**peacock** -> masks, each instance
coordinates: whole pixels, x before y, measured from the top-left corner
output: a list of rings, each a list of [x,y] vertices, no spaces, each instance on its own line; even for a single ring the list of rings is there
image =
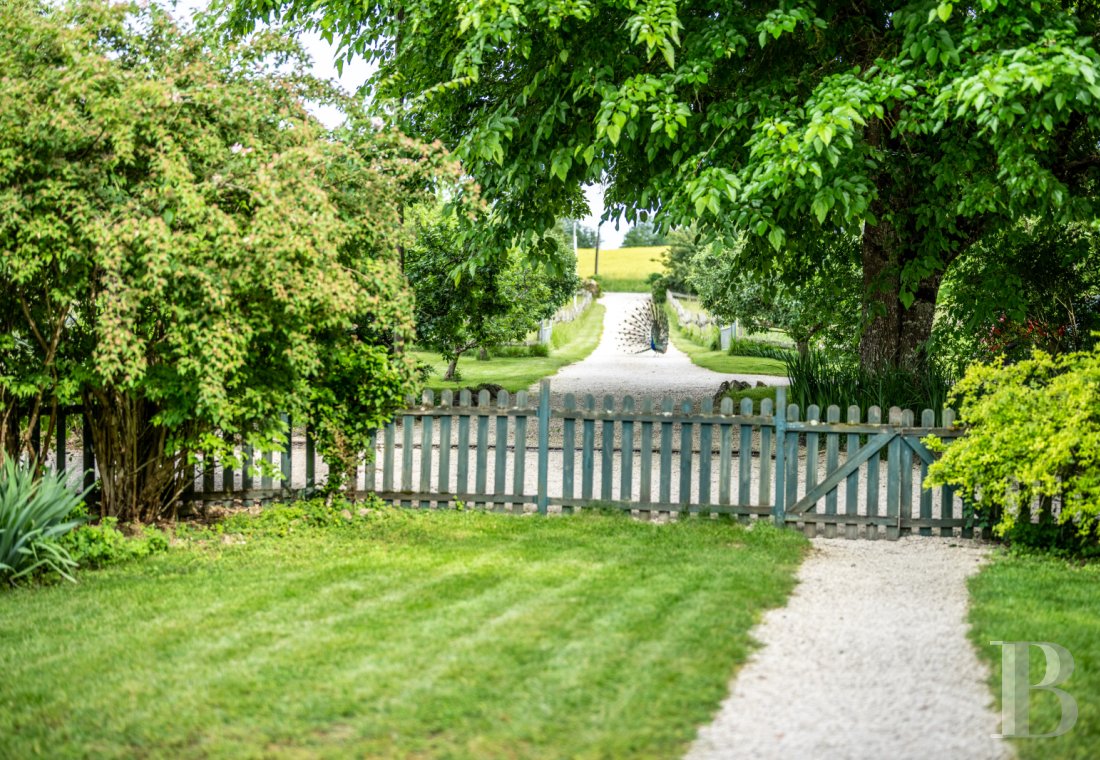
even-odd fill
[[[648,299],[625,319],[620,335],[624,347],[636,353],[651,351],[664,354],[667,350],[669,339],[669,323],[666,313],[652,299]]]

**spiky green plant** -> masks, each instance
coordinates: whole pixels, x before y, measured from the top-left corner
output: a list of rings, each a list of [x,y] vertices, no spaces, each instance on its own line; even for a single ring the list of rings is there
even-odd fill
[[[40,570],[52,570],[70,581],[74,580],[70,572],[77,566],[68,551],[56,541],[82,521],[70,517],[82,501],[82,496],[67,488],[61,476],[46,475],[36,478],[33,472],[10,457],[0,457],[0,581],[14,582]]]

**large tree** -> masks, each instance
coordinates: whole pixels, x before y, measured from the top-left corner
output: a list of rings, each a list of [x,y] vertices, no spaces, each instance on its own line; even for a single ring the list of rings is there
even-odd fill
[[[377,104],[419,134],[441,138],[455,149],[512,230],[546,228],[563,207],[576,203],[582,182],[606,182],[607,217],[645,218],[651,211],[673,224],[704,214],[712,226],[735,227],[763,243],[748,250],[758,262],[782,265],[803,241],[834,230],[859,237],[868,322],[860,348],[865,367],[920,363],[944,270],[978,241],[1028,213],[1057,221],[1095,219],[1100,160],[1100,59],[1097,52],[1098,8],[1094,1],[984,0],[968,3],[800,0],[729,3],[716,0],[506,0],[490,3],[449,0],[229,0],[238,29],[277,14],[342,40],[349,55],[362,55],[381,64],[369,88]]]
[[[91,430],[102,490],[101,511],[125,520],[150,520],[166,514],[186,484],[196,450],[229,455],[226,439],[269,451],[281,445],[284,412],[312,425],[330,462],[347,464],[414,386],[414,368],[392,345],[412,334],[412,301],[397,265],[397,247],[403,241],[402,204],[431,194],[410,192],[446,175],[444,156],[403,136],[354,125],[330,134],[307,113],[306,100],[330,97],[329,87],[308,76],[306,59],[294,43],[270,32],[231,48],[212,45],[206,35],[180,30],[163,9],[94,1],[13,0],[0,8],[0,280],[0,455],[40,457],[35,434],[42,420],[48,442],[60,406],[80,404]]]

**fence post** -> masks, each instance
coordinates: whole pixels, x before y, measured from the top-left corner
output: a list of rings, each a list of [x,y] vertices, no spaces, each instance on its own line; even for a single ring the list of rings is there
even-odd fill
[[[785,503],[786,463],[785,458],[787,423],[786,416],[786,389],[781,386],[776,389],[776,408],[774,417],[776,433],[775,495],[773,509],[773,518],[777,526],[783,526],[785,522]]]
[[[541,380],[540,385],[540,393],[538,411],[538,424],[539,428],[538,449],[537,501],[538,514],[546,515],[548,511],[549,429],[550,421],[550,384],[548,380]]]

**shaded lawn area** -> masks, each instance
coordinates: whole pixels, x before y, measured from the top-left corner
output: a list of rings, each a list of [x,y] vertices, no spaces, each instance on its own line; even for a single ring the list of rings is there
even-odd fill
[[[674,345],[688,356],[695,365],[724,374],[748,374],[782,376],[787,377],[787,368],[784,362],[775,359],[743,356],[736,356],[698,344],[683,331],[676,322],[675,315],[670,315],[670,337]],[[755,402],[760,400],[754,397]]]
[[[584,359],[596,348],[602,333],[605,308],[602,304],[594,304],[573,322],[555,325],[553,329],[553,342],[549,357],[494,357],[483,362],[476,358],[476,350],[461,357],[457,367],[461,379],[454,381],[443,381],[447,363],[438,353],[420,350],[410,352],[417,360],[430,365],[434,369],[424,386],[435,391],[473,387],[487,382],[500,385],[510,392],[524,390],[540,380],[555,373],[562,367]]]
[[[732,673],[751,650],[747,631],[766,608],[783,604],[806,542],[799,535],[758,522],[751,531],[729,521],[694,519],[663,526],[603,515],[541,518],[482,513],[378,509],[326,529],[304,526],[285,507],[261,518],[270,527],[229,544],[219,535],[174,548],[168,554],[81,576],[80,584],[0,591],[0,735],[6,756],[96,757],[677,757],[716,711]]]
[[[971,640],[992,669],[990,688],[997,697],[998,716],[1001,708],[1001,647],[989,645],[991,641],[1018,641],[1051,642],[1065,647],[1073,657],[1076,665],[1070,679],[1058,686],[1076,699],[1080,715],[1074,728],[1065,735],[1052,738],[1023,738],[1012,741],[1020,760],[1064,758],[1087,759],[1100,757],[1100,561],[1084,566],[1049,557],[1025,556],[1001,552],[969,582],[971,601]],[[1060,707],[1057,695],[1043,691],[1032,691],[1029,703],[1031,733],[1053,732],[1060,721]],[[1030,684],[1037,684],[1046,671],[1045,659],[1038,647],[1031,647]]]

